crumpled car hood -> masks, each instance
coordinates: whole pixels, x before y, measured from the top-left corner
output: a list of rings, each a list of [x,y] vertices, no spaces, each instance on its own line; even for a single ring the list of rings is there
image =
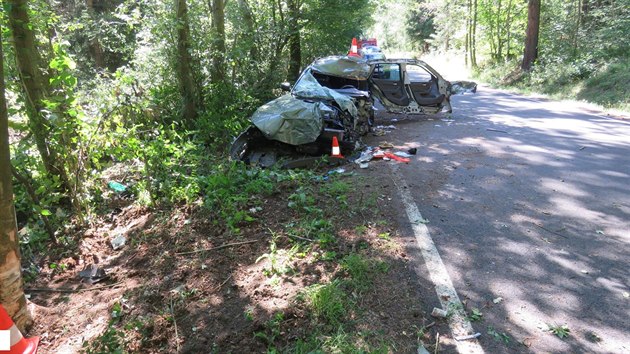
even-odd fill
[[[310,70],[307,70],[293,89],[292,94],[282,96],[258,108],[251,118],[252,123],[263,133],[266,138],[293,145],[299,145],[314,142],[322,132],[324,123],[324,115],[332,113],[333,108],[326,103],[333,101],[343,110],[349,112],[353,117],[357,117],[358,111],[353,99],[332,89],[322,86],[312,74]],[[331,61],[326,58],[319,61],[324,61],[329,69],[334,67],[345,72],[346,76],[350,73],[359,73],[355,70],[357,65],[363,70],[363,65],[354,60],[346,60],[341,56],[339,60]]]
[[[289,94],[280,97],[260,107],[253,115],[251,119],[252,123],[264,134],[266,138],[282,142],[293,145],[305,144],[314,142],[321,133],[323,128],[323,117],[326,111],[331,109],[321,102],[309,102],[298,99]]]

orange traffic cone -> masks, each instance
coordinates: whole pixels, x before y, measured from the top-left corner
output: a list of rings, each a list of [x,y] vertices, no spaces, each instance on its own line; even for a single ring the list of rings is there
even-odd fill
[[[361,56],[358,54],[358,47],[357,40],[358,39],[354,38],[352,40],[351,48],[348,54],[348,56],[352,56],[359,57]]]
[[[5,354],[5,353],[12,354],[35,354],[38,348],[39,338],[40,337],[24,338],[19,330],[1,304],[0,307],[0,353]]]
[[[331,157],[340,158],[344,158],[342,154],[341,156],[340,148],[338,140],[336,136],[333,136],[332,141],[332,152]]]

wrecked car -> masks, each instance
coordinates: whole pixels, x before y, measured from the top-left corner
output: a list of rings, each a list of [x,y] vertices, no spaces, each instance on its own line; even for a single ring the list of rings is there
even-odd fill
[[[236,138],[231,147],[230,154],[232,159],[265,167],[273,165],[281,158],[294,159],[298,156],[320,156],[331,151],[332,138],[336,136],[344,153],[352,151],[360,140],[360,136],[367,134],[373,121],[374,112],[368,84],[370,66],[360,58],[341,56],[333,56],[317,60],[304,70],[292,88],[284,85],[283,89],[290,90],[289,94],[284,95],[260,107],[251,117],[252,126]]]
[[[361,137],[369,132],[374,122],[374,99],[378,99],[389,112],[411,114],[436,113],[444,109],[451,113],[450,95],[475,90],[477,84],[468,82],[449,82],[423,61],[412,59],[367,60],[361,58],[346,56],[332,56],[316,60],[304,70],[294,85],[283,84],[283,89],[291,92],[260,107],[251,118],[252,125],[235,139],[230,150],[230,158],[265,167],[270,166],[282,158],[296,159],[296,155],[307,156],[319,156],[330,153],[332,138],[337,136],[343,154],[348,154],[361,145]]]

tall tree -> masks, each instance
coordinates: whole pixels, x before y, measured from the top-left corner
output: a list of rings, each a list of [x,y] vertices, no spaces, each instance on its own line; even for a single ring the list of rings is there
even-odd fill
[[[191,53],[191,47],[190,26],[188,16],[188,8],[186,0],[175,0],[176,9],[177,31],[177,59],[175,64],[180,91],[183,100],[182,115],[185,120],[190,123],[197,117],[200,106],[200,93],[197,87],[195,78],[193,74],[193,61]]]
[[[471,26],[471,30],[472,32],[470,36],[471,38],[471,50],[470,54],[471,58],[471,66],[474,68],[478,67],[477,66],[476,51],[476,34],[478,15],[478,5],[477,0],[474,0],[473,6],[472,9],[473,13],[473,17]]]
[[[526,71],[530,70],[534,62],[538,56],[538,44],[540,21],[541,0],[529,0],[528,5],[528,17],[526,35],[524,53],[521,68]]]
[[[289,19],[288,17],[289,38],[288,36],[289,44],[289,60],[288,79],[291,81],[295,81],[299,77],[302,59],[300,28],[300,16],[301,0],[287,0]]]
[[[220,83],[225,81],[225,67],[226,44],[225,21],[225,0],[211,0],[212,32],[213,37],[212,42],[212,64],[211,79],[213,83]]]
[[[256,21],[254,15],[247,1],[248,0],[238,0],[239,7],[245,28],[243,35],[246,36],[245,40],[249,49],[250,60],[253,62],[258,62],[258,52],[256,44],[256,29],[255,31]]]
[[[51,89],[49,84],[49,80],[40,66],[41,59],[28,11],[28,2],[24,0],[6,0],[10,9],[8,18],[13,38],[16,60],[24,93],[30,131],[33,135],[38,150],[47,173],[51,176],[56,176],[60,178],[63,189],[71,199],[74,191],[64,166],[63,160],[59,154],[58,147],[51,143],[51,132],[54,128],[47,118],[51,110],[45,104],[50,98]]]
[[[26,305],[26,299],[24,295],[21,271],[19,243],[15,210],[13,200],[13,192],[11,175],[7,109],[5,95],[4,68],[1,36],[3,32],[0,24],[0,302],[5,308],[16,324],[21,330],[33,323]]]
[[[93,33],[89,39],[90,55],[91,53],[95,65],[97,69],[102,69],[105,67],[104,52],[97,33]],[[93,22],[96,20],[96,12],[94,6],[94,0],[84,0],[87,8],[87,12]]]

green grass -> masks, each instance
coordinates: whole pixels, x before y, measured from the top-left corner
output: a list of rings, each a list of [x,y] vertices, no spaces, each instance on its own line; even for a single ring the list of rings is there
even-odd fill
[[[349,283],[351,287],[359,291],[364,291],[368,289],[372,283],[373,266],[371,261],[359,254],[353,253],[343,258],[341,263],[342,269],[348,273],[350,277]]]
[[[585,81],[583,86],[576,96],[577,98],[597,103],[606,107],[616,107],[626,111],[630,111],[630,60],[626,60],[609,64],[601,68]]]
[[[569,336],[570,332],[569,326],[565,324],[563,325],[548,325],[548,330],[553,334],[562,339],[563,339]]]
[[[517,61],[488,65],[480,69],[475,73],[476,79],[498,87],[514,89],[522,93],[541,93],[549,96],[554,99],[575,99],[597,104],[603,107],[630,111],[630,58],[620,58],[616,61],[605,64],[598,64],[585,60],[576,60],[572,62],[543,65],[538,65],[529,73],[521,72]]]
[[[337,280],[330,283],[313,285],[305,290],[305,296],[312,313],[316,319],[332,326],[340,326],[345,320],[347,315],[350,310],[351,304],[349,298],[341,287],[341,282]]]
[[[277,349],[275,347],[275,342],[277,338],[281,335],[281,325],[284,320],[284,315],[281,311],[273,315],[272,318],[265,323],[263,331],[259,331],[254,333],[254,337],[259,338],[267,344],[269,353],[277,352]]]
[[[340,327],[334,332],[327,335],[317,332],[312,334],[306,338],[298,339],[293,347],[288,352],[297,354],[318,353],[341,353],[345,354],[386,353],[396,352],[395,347],[384,338],[382,334],[376,333],[366,333],[362,332],[354,333],[349,332]]]
[[[483,316],[483,314],[480,310],[476,308],[472,308],[471,311],[468,316],[467,316],[470,321],[473,322],[482,320]]]

